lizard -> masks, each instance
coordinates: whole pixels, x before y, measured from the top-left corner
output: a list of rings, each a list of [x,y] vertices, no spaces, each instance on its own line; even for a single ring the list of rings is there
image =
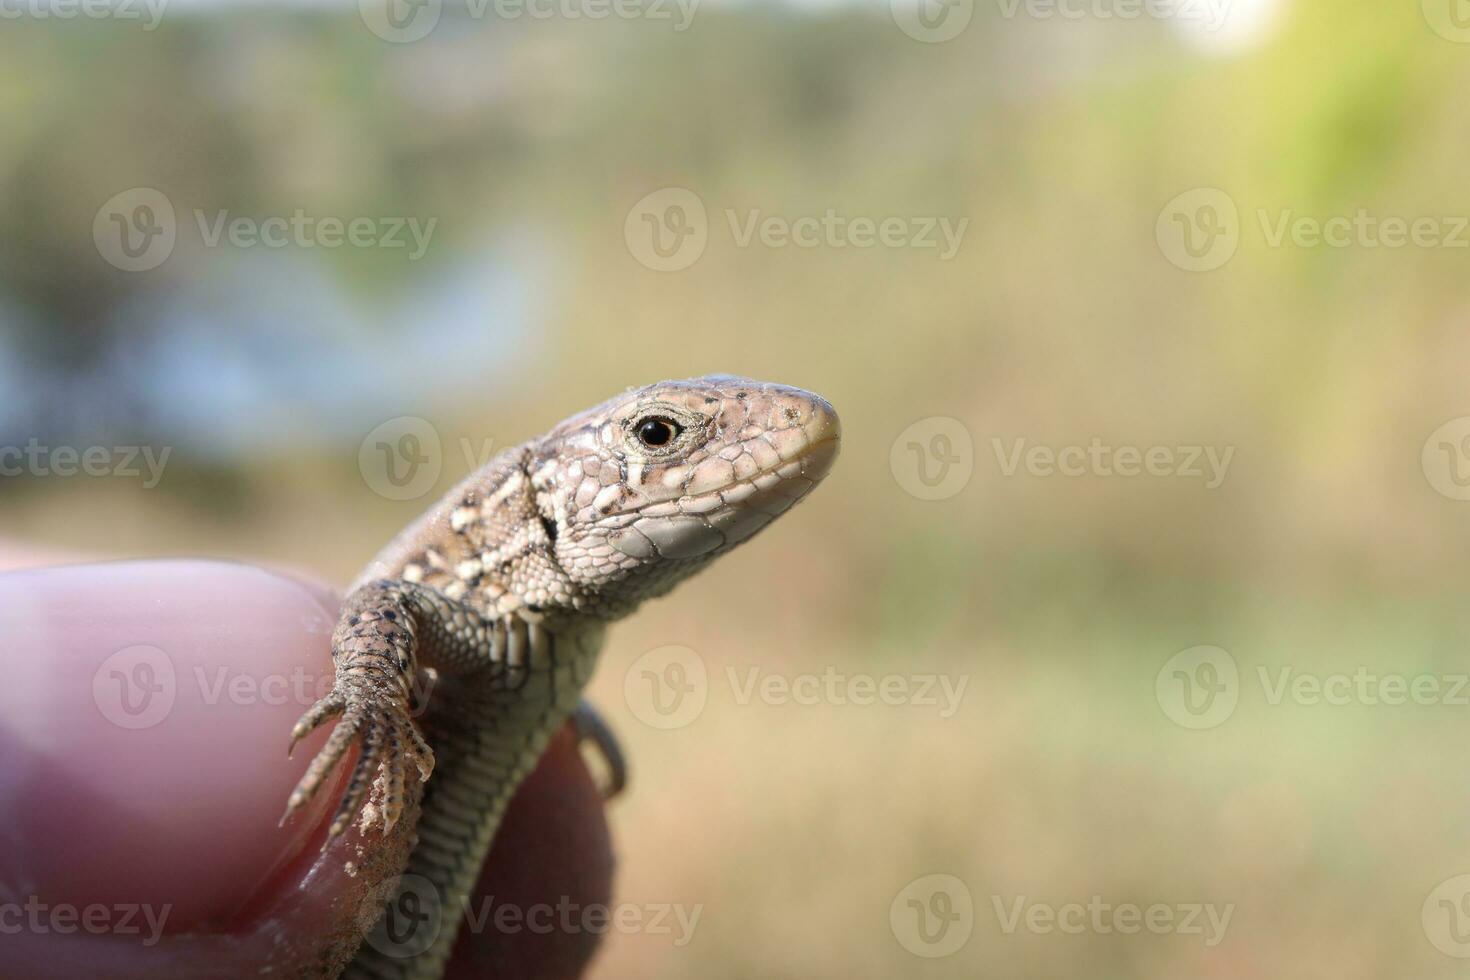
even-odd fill
[[[610,625],[751,537],[808,494],[833,466],[840,443],[840,420],[828,401],[802,389],[720,374],[637,387],[562,422],[540,437],[503,451],[456,486],[381,552],[349,589],[332,636],[333,686],[293,727],[289,746],[335,718],[336,726],[289,796],[285,820],[322,789],[355,745],[359,749],[327,832],[328,845],[355,822],[363,834],[409,834],[407,873],[384,896],[392,906],[410,886],[432,894],[411,896],[418,907],[430,901],[444,912],[429,938],[413,946],[362,942],[341,976],[399,980],[440,980],[466,907],[507,803],[561,724],[574,717],[589,722],[581,731],[606,734],[580,698]]]

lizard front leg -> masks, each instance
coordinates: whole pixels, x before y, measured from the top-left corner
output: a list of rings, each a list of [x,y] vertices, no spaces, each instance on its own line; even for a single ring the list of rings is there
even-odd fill
[[[305,804],[326,780],[354,742],[361,742],[361,753],[329,829],[328,842],[346,830],[376,782],[378,805],[369,815],[380,815],[385,834],[403,814],[406,780],[411,769],[425,782],[434,768],[434,755],[412,719],[413,680],[422,666],[448,673],[474,673],[488,668],[504,674],[508,669],[502,656],[504,630],[467,607],[426,586],[383,578],[359,588],[347,599],[331,643],[336,676],[332,690],[304,714],[291,733],[291,747],[328,720],[339,717],[337,726],[290,796],[283,821]]]

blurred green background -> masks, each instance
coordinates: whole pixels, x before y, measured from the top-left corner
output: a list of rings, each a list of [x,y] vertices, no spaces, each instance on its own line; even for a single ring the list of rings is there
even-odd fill
[[[340,584],[470,466],[461,445],[507,447],[632,384],[719,371],[799,384],[827,395],[844,417],[844,455],[825,486],[780,527],[615,630],[592,691],[628,743],[636,783],[613,811],[623,903],[702,905],[694,939],[611,934],[592,972],[597,977],[1446,977],[1463,975],[1470,913],[1452,878],[1470,871],[1466,693],[1395,705],[1354,693],[1335,705],[1271,692],[1281,675],[1464,678],[1470,506],[1457,497],[1465,428],[1466,394],[1470,189],[1470,11],[1462,1],[1237,0],[1216,30],[1174,16],[1104,17],[1128,1],[1089,0],[1074,19],[994,0],[925,7],[925,20],[970,14],[957,36],[932,44],[902,7],[706,3],[690,20],[478,17],[451,5],[423,40],[385,41],[355,7],[193,3],[168,9],[153,31],[124,19],[7,19],[0,34],[0,445],[169,447],[163,478],[0,476],[0,535],[115,556],[204,554],[300,568]],[[210,246],[194,215],[287,216],[435,219],[428,249]],[[926,248],[742,245],[726,212],[791,220],[831,210],[849,217],[969,220],[952,259]],[[952,717],[924,704],[740,703],[726,676],[756,667],[782,675],[944,676],[968,686]],[[1186,476],[1061,475],[1005,464],[1014,445],[1085,446],[1232,448],[1220,486]],[[1234,907],[1221,942],[1197,934],[1002,928],[1019,896],[1028,902]],[[706,709],[677,731],[650,728],[624,698],[624,678],[641,653],[671,643],[694,648],[710,670]],[[388,500],[359,469],[359,446],[378,424],[402,415],[429,419],[443,442],[442,474],[422,498]],[[113,198],[140,187],[162,193],[176,211],[177,245],[156,269],[118,269],[92,234]],[[656,272],[641,259],[639,201],[667,187],[689,190],[704,207],[705,250],[682,269]],[[1234,711],[1198,731],[1176,722],[1167,693],[1175,653],[1220,646],[1238,667]],[[907,933],[909,884],[931,873],[955,876],[974,905],[966,943],[946,957]],[[904,469],[912,425],[929,448],[934,417],[954,419],[972,446],[969,482],[929,501]],[[1273,237],[1282,220],[1431,218],[1440,240],[1394,248],[1359,230],[1341,247]],[[1215,228],[1237,246],[1230,256],[1181,254],[1170,230]],[[1236,215],[1173,202],[1221,191]]]

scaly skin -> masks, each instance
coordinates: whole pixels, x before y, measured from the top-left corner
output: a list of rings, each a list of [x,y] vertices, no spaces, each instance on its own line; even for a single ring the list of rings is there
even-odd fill
[[[408,910],[407,925],[384,915],[342,975],[403,980],[437,980],[442,976],[468,900],[507,802],[561,724],[573,713],[602,643],[604,628],[755,534],[809,492],[828,473],[837,453],[840,425],[829,403],[805,391],[722,375],[633,390],[560,424],[545,436],[502,453],[458,486],[379,555],[350,592],[333,638],[335,687],[298,722],[290,744],[335,716],[337,727],[288,800],[288,817],[317,791],[355,743],[361,750],[329,832],[334,839],[358,817],[365,833],[418,833],[392,907]],[[431,691],[417,723],[412,716],[415,695],[426,687]]]

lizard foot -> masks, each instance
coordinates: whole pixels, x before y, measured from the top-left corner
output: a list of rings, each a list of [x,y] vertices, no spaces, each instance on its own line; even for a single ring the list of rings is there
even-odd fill
[[[292,750],[301,739],[331,718],[339,717],[336,727],[289,797],[282,824],[314,795],[354,742],[360,742],[360,752],[346,790],[330,824],[327,842],[344,832],[360,809],[364,809],[363,830],[380,821],[384,834],[390,831],[404,811],[407,776],[411,766],[421,781],[428,780],[434,765],[433,753],[413,723],[401,688],[374,674],[339,675],[332,691],[307,711],[293,729],[290,742]],[[371,789],[372,805],[362,807]]]

